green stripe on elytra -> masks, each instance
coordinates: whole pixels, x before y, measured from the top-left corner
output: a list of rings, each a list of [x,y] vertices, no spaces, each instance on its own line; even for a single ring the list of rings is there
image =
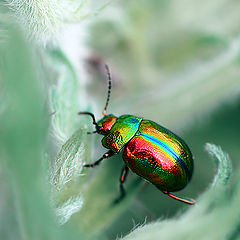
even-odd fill
[[[182,167],[182,169],[183,167],[188,178],[190,177],[188,169],[184,161],[180,158],[179,154],[176,153],[173,148],[162,141],[154,137],[147,134],[141,132],[140,135],[141,135],[147,139],[153,142],[158,144],[161,148],[171,156],[178,162],[179,162]]]

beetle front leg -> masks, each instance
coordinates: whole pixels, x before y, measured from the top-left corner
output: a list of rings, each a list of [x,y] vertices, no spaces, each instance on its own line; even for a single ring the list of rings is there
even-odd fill
[[[129,171],[129,168],[125,165],[122,169],[120,177],[120,197],[115,200],[114,203],[115,204],[119,203],[125,196],[126,194],[126,192],[123,186],[124,182],[125,182]]]
[[[92,168],[100,164],[101,161],[114,155],[115,153],[111,150],[108,151],[108,152],[103,155],[100,159],[96,161],[92,164],[87,164],[83,165],[83,167],[88,168]]]

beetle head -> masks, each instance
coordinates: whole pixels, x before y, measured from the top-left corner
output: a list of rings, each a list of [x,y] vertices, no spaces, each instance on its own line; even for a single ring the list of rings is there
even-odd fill
[[[92,133],[96,133],[96,132],[103,135],[107,135],[115,122],[116,122],[117,119],[118,118],[113,115],[106,115],[106,112],[108,104],[110,99],[111,87],[112,84],[110,83],[112,82],[110,73],[109,68],[105,63],[105,66],[108,78],[108,90],[106,103],[104,108],[103,113],[104,117],[100,120],[97,122],[96,122],[94,114],[89,112],[80,112],[77,114],[82,115],[88,115],[92,117],[93,123],[95,125],[96,129],[97,130],[93,132],[89,132],[89,134]]]
[[[103,135],[107,135],[115,122],[116,122],[117,118],[117,117],[111,114],[107,115],[105,115],[102,119],[97,122],[96,129],[98,133]]]

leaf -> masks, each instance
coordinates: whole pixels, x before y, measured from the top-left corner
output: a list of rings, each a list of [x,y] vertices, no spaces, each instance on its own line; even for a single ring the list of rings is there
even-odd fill
[[[82,197],[80,196],[77,197],[73,199],[71,196],[69,199],[56,209],[56,214],[59,218],[59,222],[61,225],[66,223],[71,217],[74,213],[78,212],[81,208],[83,203]]]
[[[63,145],[57,157],[57,159],[54,164],[52,173],[51,182],[54,187],[58,191],[62,191],[66,184],[71,180],[76,181],[81,174],[84,162],[84,155],[86,154],[85,151],[87,149],[86,144],[87,135],[86,132],[81,129],[74,133],[72,137]]]
[[[60,229],[57,223],[52,209],[49,203],[49,192],[50,186],[46,180],[46,175],[43,156],[46,148],[46,140],[48,132],[48,113],[45,107],[45,103],[47,98],[47,94],[41,86],[45,78],[41,79],[42,74],[36,66],[40,65],[39,58],[34,58],[32,52],[37,50],[24,40],[18,25],[12,24],[15,21],[10,21],[6,24],[7,30],[8,41],[5,48],[1,48],[0,62],[1,82],[1,86],[4,90],[6,98],[3,103],[6,107],[0,117],[0,134],[1,183],[1,205],[0,207],[1,217],[4,221],[1,220],[0,235],[0,239],[18,239],[22,240],[35,239],[78,239],[77,235],[67,227]]]

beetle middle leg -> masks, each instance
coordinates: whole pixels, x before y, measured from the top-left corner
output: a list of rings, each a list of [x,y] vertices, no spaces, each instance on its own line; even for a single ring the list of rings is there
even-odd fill
[[[120,186],[119,184],[120,190],[120,194],[119,198],[118,198],[114,201],[114,205],[115,204],[119,203],[125,196],[126,194],[126,192],[124,188],[123,185],[126,180],[129,170],[129,168],[125,165],[122,169],[120,177]]]
[[[108,152],[103,155],[100,159],[96,161],[92,164],[87,164],[83,165],[83,167],[88,168],[92,168],[100,164],[100,162],[107,158],[108,158],[114,155],[115,153],[111,150],[108,151]]]

